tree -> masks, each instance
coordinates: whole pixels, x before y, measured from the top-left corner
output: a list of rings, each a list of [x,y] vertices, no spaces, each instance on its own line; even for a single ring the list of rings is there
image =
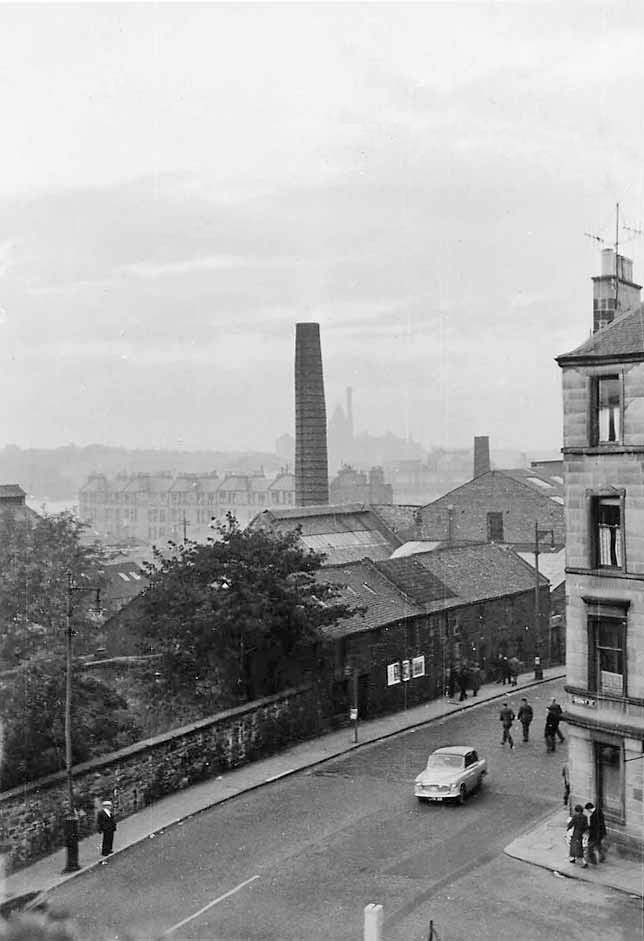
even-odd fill
[[[86,526],[68,511],[59,514],[42,516],[34,523],[23,522],[7,512],[0,515],[0,657],[11,665],[31,655],[36,647],[45,648],[52,652],[62,644],[67,608],[67,573],[71,572],[76,584],[100,585],[102,580],[101,570],[106,560],[105,552],[96,544],[88,545],[81,540]],[[79,634],[77,649],[90,645],[95,628],[85,616],[95,599],[91,593],[77,592],[74,597],[75,621],[85,623]]]
[[[65,697],[65,664],[63,658],[38,656],[2,677],[0,692],[0,718],[2,726],[2,761],[0,767],[0,788],[6,789],[63,769],[65,765],[64,707]],[[129,716],[125,700],[105,684],[90,675],[83,674],[77,664],[72,673],[74,694],[72,700],[72,761],[76,764],[131,744],[138,736],[135,721]]]
[[[150,583],[141,598],[146,636],[162,658],[157,664],[157,685],[167,698],[197,699],[210,707],[271,694],[315,667],[323,641],[322,629],[353,612],[338,600],[339,587],[325,583],[318,573],[324,556],[302,548],[296,533],[276,535],[263,530],[241,530],[230,513],[225,524],[218,526],[218,538],[204,545],[191,542],[178,546],[166,557],[156,551],[154,562],[148,568]]]

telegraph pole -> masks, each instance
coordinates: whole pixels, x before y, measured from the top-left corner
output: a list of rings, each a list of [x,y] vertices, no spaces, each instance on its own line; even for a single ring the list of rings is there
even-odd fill
[[[98,611],[100,600],[100,588],[96,586],[79,586],[75,584],[72,573],[68,571],[67,576],[66,637],[66,685],[65,708],[65,749],[68,801],[68,809],[65,821],[65,841],[67,853],[66,864],[63,873],[79,871],[80,867],[79,862],[79,835],[78,816],[76,812],[73,785],[72,762],[72,716],[71,712],[72,698],[72,646],[73,632],[72,623],[73,607],[72,600],[74,591],[96,591],[96,607]]]
[[[554,547],[554,531],[550,529],[539,530],[538,521],[535,521],[535,598],[534,602],[535,634],[535,679],[543,679],[543,666],[541,660],[542,646],[541,625],[540,602],[539,552],[539,546],[540,538],[549,534],[551,538],[551,546]]]

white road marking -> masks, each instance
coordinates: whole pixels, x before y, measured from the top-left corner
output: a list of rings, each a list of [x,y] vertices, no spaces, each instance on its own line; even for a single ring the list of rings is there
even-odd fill
[[[199,910],[168,929],[163,933],[162,937],[168,936],[191,921],[195,919],[216,905],[239,891],[243,888],[259,878],[259,875],[255,875],[237,886],[215,899]]]

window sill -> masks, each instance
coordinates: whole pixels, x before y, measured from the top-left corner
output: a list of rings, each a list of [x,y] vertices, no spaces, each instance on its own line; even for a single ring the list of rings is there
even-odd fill
[[[644,445],[605,444],[605,445],[572,446],[562,448],[562,453],[565,455],[569,454],[574,455],[595,455],[644,453]]]
[[[599,568],[601,569],[570,566],[565,569],[566,574],[576,574],[602,578],[623,579],[629,580],[644,581],[644,574],[628,572],[621,569]]]

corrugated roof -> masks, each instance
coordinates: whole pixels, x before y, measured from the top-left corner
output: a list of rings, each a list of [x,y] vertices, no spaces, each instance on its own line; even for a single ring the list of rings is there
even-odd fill
[[[369,557],[373,561],[388,559],[392,551],[400,545],[400,541],[366,505],[350,504],[342,506],[322,506],[284,509],[278,508],[265,510],[254,519],[252,525],[257,526],[263,525],[277,532],[292,531],[298,527],[301,532],[301,541],[306,547],[325,554],[327,565],[340,564]]]
[[[644,308],[640,305],[636,309],[628,311],[616,318],[608,325],[594,334],[577,348],[568,353],[562,354],[555,359],[561,366],[579,359],[622,358],[627,358],[631,357],[636,359],[644,357]]]
[[[521,591],[533,590],[535,585],[535,574],[533,569],[511,549],[493,544],[481,544],[456,548],[444,548],[429,552],[416,554],[413,558],[426,567],[460,598],[471,602],[514,594]],[[543,584],[547,584],[547,579],[541,574],[540,579]]]

